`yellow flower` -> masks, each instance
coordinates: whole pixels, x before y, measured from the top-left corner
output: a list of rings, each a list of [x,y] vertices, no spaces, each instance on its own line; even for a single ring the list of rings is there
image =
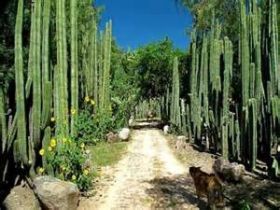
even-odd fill
[[[93,105],[94,106],[95,105],[95,101],[94,100],[90,100],[92,106]]]
[[[86,177],[89,173],[89,172],[86,168],[83,172],[83,173]]]
[[[53,117],[52,116],[50,120],[52,121],[50,122],[55,122],[55,118]]]
[[[72,179],[73,181],[76,180],[77,177],[74,175],[72,175]]]
[[[42,148],[39,152],[39,153],[42,157],[45,153],[44,149]]]
[[[80,147],[83,149],[85,146],[85,144],[83,143],[81,143]]]
[[[62,171],[66,171],[66,167],[64,166],[61,167]]]
[[[89,96],[86,96],[85,99],[86,102],[89,102],[90,100]]]
[[[52,151],[52,147],[50,145],[48,148],[48,151],[52,152],[50,151]]]
[[[76,109],[72,108],[71,110],[71,114],[74,115],[76,114]]]
[[[45,170],[44,168],[40,167],[38,171],[40,173],[38,174],[43,174]]]
[[[53,149],[56,145],[56,141],[53,137],[50,142],[50,145]]]

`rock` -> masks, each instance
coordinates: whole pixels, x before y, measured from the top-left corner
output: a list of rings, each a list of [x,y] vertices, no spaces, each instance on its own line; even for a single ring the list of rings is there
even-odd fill
[[[62,181],[56,178],[48,176],[41,176],[36,178],[35,178],[34,182],[35,192],[42,204],[44,208],[44,209],[55,210],[76,210],[78,205],[79,197],[80,193],[77,187],[74,183]]]
[[[110,133],[106,134],[106,138],[107,142],[112,143],[119,141],[118,140],[118,134],[112,133],[114,132],[108,132]]]
[[[4,209],[11,210],[25,209],[32,210],[40,210],[41,208],[39,202],[36,197],[33,191],[29,188],[28,187],[16,186],[10,192],[3,202],[2,206],[3,204]]]
[[[163,127],[163,131],[165,135],[167,135],[169,131],[169,127],[170,126],[166,125]]]
[[[241,181],[245,173],[245,166],[241,164],[239,164],[235,162],[231,163],[228,161],[222,158],[219,158],[214,162],[213,167],[214,172],[219,176],[222,180],[230,182],[232,181],[237,182]]]
[[[187,145],[186,141],[182,139],[177,139],[176,142],[175,149],[178,150],[182,150],[186,149]]]
[[[130,135],[130,129],[128,128],[124,128],[120,130],[118,134],[118,136],[121,140],[125,141],[129,139]]]

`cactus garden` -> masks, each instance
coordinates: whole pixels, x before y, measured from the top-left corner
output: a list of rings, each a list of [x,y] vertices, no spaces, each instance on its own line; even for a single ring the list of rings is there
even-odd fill
[[[19,186],[29,190],[29,202],[34,198],[35,207],[29,204],[21,209],[203,209],[216,209],[222,201],[224,209],[280,209],[280,3],[276,0],[167,0],[176,13],[186,13],[191,22],[179,29],[189,41],[183,46],[177,46],[171,37],[163,36],[155,41],[154,35],[165,27],[172,31],[176,24],[149,26],[150,20],[164,17],[163,6],[156,9],[150,18],[148,11],[151,5],[125,1],[120,3],[133,10],[118,14],[107,14],[120,8],[113,2],[102,0],[4,0],[0,8],[0,209],[19,209],[20,201],[10,199],[11,192]],[[141,38],[150,40],[131,48],[123,43],[138,37],[129,34],[128,22],[132,22],[135,27],[145,26],[146,37],[138,34]],[[217,180],[214,188],[197,186],[197,173],[201,173],[200,179]],[[128,18],[120,20],[117,15],[133,15],[138,11],[141,15],[138,25]],[[57,195],[46,195],[45,189],[60,191]],[[155,6],[161,5],[161,1],[154,1]],[[201,199],[199,191],[207,196]],[[220,198],[214,196],[221,191]],[[223,165],[230,173],[225,172]]]

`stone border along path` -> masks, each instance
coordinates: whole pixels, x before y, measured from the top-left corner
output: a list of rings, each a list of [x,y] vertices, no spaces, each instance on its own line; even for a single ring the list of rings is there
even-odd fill
[[[205,201],[197,201],[195,192],[191,177],[188,173],[188,169],[191,164],[185,166],[177,160],[169,147],[167,140],[160,130],[154,129],[132,131],[132,140],[129,144],[127,154],[113,167],[103,171],[102,177],[98,185],[101,189],[96,189],[98,194],[87,199],[83,198],[80,202],[78,210],[89,210],[93,209],[102,210],[110,210],[129,209],[133,210],[152,209],[205,209],[206,205]]]

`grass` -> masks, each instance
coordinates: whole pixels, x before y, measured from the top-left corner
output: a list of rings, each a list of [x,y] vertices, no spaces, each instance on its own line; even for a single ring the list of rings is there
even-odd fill
[[[122,156],[126,151],[127,146],[127,142],[119,142],[111,144],[110,143],[102,142],[94,146],[93,146],[90,148],[92,152],[92,162],[94,166],[98,168],[101,167],[114,165],[116,163],[120,160]]]

